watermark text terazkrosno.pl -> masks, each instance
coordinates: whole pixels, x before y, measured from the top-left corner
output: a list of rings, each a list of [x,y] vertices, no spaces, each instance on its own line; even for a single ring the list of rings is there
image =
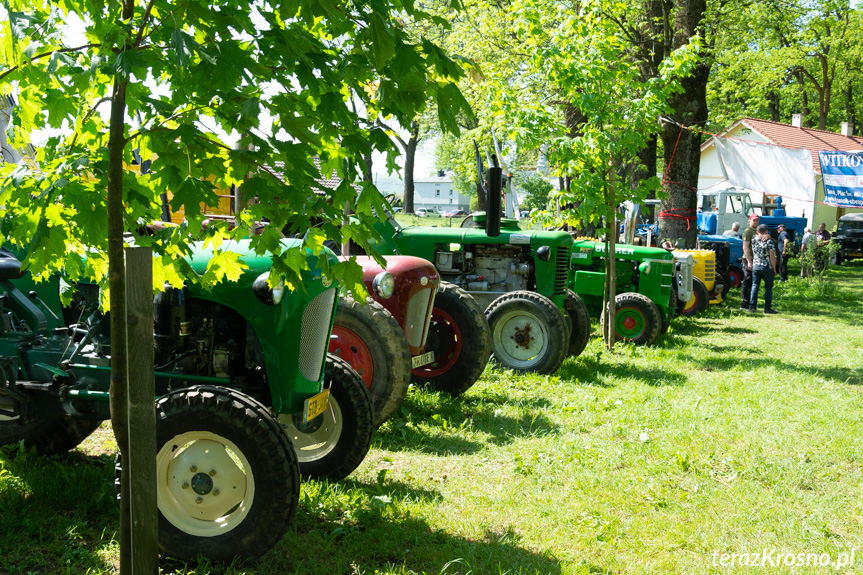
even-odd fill
[[[834,556],[828,553],[797,553],[779,550],[775,548],[766,548],[759,552],[725,553],[713,551],[712,562],[713,566],[728,567],[776,567],[780,566],[795,567],[833,567],[837,569],[855,565],[856,547],[848,551],[840,552]]]

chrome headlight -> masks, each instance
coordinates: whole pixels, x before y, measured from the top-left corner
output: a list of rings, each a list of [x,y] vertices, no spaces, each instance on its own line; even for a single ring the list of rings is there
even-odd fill
[[[390,272],[386,271],[382,271],[376,275],[373,281],[373,288],[379,297],[386,299],[390,298],[394,292],[394,278]]]
[[[285,290],[284,278],[280,278],[278,284],[271,288],[268,281],[269,276],[269,272],[265,272],[256,279],[253,284],[253,290],[257,298],[262,302],[268,305],[278,305],[284,296]]]

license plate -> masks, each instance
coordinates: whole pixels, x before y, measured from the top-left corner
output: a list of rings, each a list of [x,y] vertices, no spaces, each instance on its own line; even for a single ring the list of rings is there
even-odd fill
[[[435,352],[431,351],[417,356],[412,357],[412,367],[417,368],[428,364],[434,361],[434,353]]]
[[[303,416],[303,423],[307,423],[324,412],[327,409],[329,390],[325,389],[320,393],[305,400]]]

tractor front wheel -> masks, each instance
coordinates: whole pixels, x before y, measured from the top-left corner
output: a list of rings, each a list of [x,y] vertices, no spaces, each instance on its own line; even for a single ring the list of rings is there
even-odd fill
[[[503,367],[521,372],[534,372],[542,374],[551,374],[557,371],[565,359],[568,346],[567,331],[563,314],[559,308],[549,299],[535,292],[523,291],[516,291],[501,296],[494,300],[486,311],[492,338],[492,352],[496,361]]]
[[[687,302],[682,311],[681,314],[687,317],[692,317],[702,312],[709,304],[709,293],[703,281],[699,278],[693,277],[693,294],[691,299]]]
[[[435,353],[433,363],[412,370],[412,379],[415,383],[456,396],[465,392],[479,379],[489,359],[491,344],[488,322],[480,306],[470,294],[452,283],[442,281],[436,295],[425,350]]]
[[[662,326],[661,312],[654,302],[642,294],[631,292],[616,295],[615,304],[616,309],[614,327],[616,340],[628,342],[638,345],[652,345],[659,336]],[[603,327],[605,322],[605,313],[600,320]]]
[[[157,453],[156,458],[159,546],[162,553],[181,559],[194,560],[200,555],[219,561],[229,561],[235,557],[257,557],[269,551],[283,536],[296,508],[299,499],[300,479],[296,456],[280,426],[267,408],[244,394],[217,386],[196,386],[171,392],[156,402]]]
[[[296,452],[303,478],[340,480],[346,477],[360,465],[370,448],[373,434],[373,409],[369,391],[360,377],[345,360],[331,353],[327,355],[323,387],[329,389],[328,404],[325,413],[303,424],[300,415],[282,414],[278,418]]]
[[[346,360],[359,375],[369,390],[374,408],[374,426],[379,427],[401,406],[410,382],[411,358],[407,340],[401,328],[391,314],[380,304],[369,297],[364,306],[349,296],[340,296],[328,351]]]

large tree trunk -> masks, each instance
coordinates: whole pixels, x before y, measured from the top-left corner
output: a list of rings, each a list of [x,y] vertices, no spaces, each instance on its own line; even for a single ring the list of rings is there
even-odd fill
[[[666,122],[661,132],[664,151],[664,170],[663,191],[667,195],[662,203],[659,221],[660,227],[659,232],[660,238],[675,241],[682,247],[694,247],[697,235],[696,216],[698,176],[699,172],[701,135],[698,131],[682,128],[678,125]],[[683,90],[672,98],[671,104],[676,121],[685,126],[703,126],[707,120],[708,114],[706,96],[710,67],[702,60],[691,75],[681,82]],[[678,4],[678,10],[674,24],[674,46],[680,46],[697,34],[706,10],[706,0],[681,0]]]

